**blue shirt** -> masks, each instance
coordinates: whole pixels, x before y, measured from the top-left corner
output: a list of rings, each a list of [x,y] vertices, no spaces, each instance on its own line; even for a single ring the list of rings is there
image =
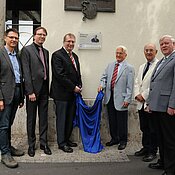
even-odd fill
[[[20,83],[20,75],[19,64],[16,56],[16,52],[15,51],[12,53],[8,50],[9,49],[5,47],[5,49],[6,49],[10,59],[11,63],[12,64],[15,76],[15,83]]]

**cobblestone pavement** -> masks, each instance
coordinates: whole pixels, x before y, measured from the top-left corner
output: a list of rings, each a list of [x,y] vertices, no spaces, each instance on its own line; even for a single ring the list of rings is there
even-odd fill
[[[34,157],[29,157],[27,153],[28,146],[27,144],[27,140],[25,139],[17,139],[12,141],[13,145],[14,146],[21,149],[25,151],[25,155],[21,157],[15,157],[15,160],[18,162],[38,163],[45,162],[60,162],[64,163],[77,162],[123,162],[130,161],[128,157],[128,155],[133,155],[136,150],[140,149],[140,144],[138,143],[132,142],[128,142],[128,144],[125,150],[120,151],[117,149],[117,145],[110,147],[104,147],[104,149],[99,153],[95,154],[84,152],[82,144],[79,144],[79,146],[75,148],[73,153],[66,153],[59,149],[58,148],[57,144],[53,143],[49,143],[49,145],[52,151],[52,155],[45,155],[43,151],[39,149],[39,144],[36,145],[36,153]]]

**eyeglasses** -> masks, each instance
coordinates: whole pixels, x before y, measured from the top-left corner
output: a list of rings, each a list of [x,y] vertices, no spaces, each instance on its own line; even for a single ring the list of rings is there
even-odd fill
[[[46,34],[38,33],[35,35],[42,36],[46,37]]]
[[[64,42],[73,43],[74,45],[75,41],[71,41],[69,40]]]
[[[20,38],[12,36],[6,36],[11,39],[15,39],[18,40]]]

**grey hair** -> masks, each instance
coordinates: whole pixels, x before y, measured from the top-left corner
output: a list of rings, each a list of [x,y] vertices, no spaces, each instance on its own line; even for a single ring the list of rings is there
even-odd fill
[[[116,46],[118,47],[115,49],[122,48],[125,53],[127,54],[128,52],[126,47],[122,45],[118,45],[120,46]]]
[[[174,43],[175,43],[175,39],[170,35],[163,35],[159,40],[159,44],[160,42],[161,41],[165,38],[170,38],[170,40]]]

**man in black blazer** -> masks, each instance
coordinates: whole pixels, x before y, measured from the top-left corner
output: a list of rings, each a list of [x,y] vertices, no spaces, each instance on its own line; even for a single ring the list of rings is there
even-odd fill
[[[74,47],[75,41],[75,37],[73,34],[69,33],[64,36],[63,41],[63,47],[52,54],[52,58],[51,63],[52,69],[51,96],[53,98],[56,105],[56,120],[57,138],[57,142],[59,146],[59,149],[63,150],[65,152],[70,153],[74,150],[70,147],[75,147],[78,145],[77,144],[70,141],[69,139],[71,135],[73,127],[73,120],[75,116],[76,105],[75,102],[75,93],[80,93],[81,91],[82,84],[80,70],[80,65],[78,60],[78,56],[72,51]]]
[[[11,145],[11,127],[15,118],[16,112],[18,108],[23,106],[24,99],[23,96],[22,75],[21,63],[15,51],[15,47],[16,47],[18,43],[19,35],[18,31],[16,29],[10,28],[12,29],[7,29],[4,34],[4,36],[5,46],[0,49],[0,144],[1,158],[1,162],[10,168],[14,168],[18,166],[18,163],[14,160],[12,156],[21,156],[25,153],[21,150],[16,149],[12,146]]]
[[[26,99],[27,122],[27,131],[29,148],[28,149],[28,155],[32,157],[35,155],[35,149],[36,137],[35,133],[36,119],[37,107],[38,109],[39,123],[39,133],[40,145],[40,149],[44,150],[44,153],[50,155],[52,154],[47,142],[48,117],[48,109],[49,87],[49,52],[44,47],[43,49],[43,44],[45,41],[47,34],[47,30],[43,27],[39,27],[34,30],[34,42],[30,45],[23,48],[21,52],[21,59],[23,68],[24,76],[25,91]]]

